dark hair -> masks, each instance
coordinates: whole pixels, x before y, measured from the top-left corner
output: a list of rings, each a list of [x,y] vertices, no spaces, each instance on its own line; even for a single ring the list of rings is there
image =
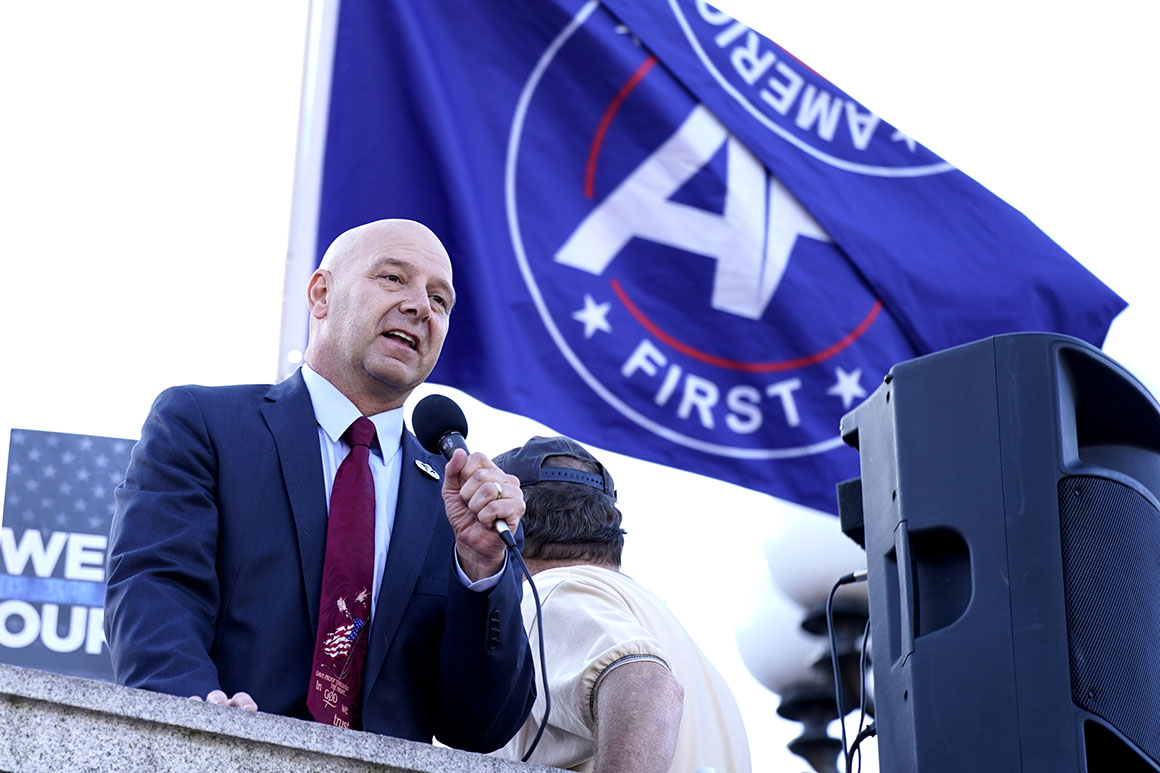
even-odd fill
[[[525,541],[523,556],[532,559],[578,559],[619,567],[625,531],[620,528],[622,516],[612,497],[592,486],[568,482],[542,482],[523,488],[526,510],[522,519]],[[595,465],[570,457],[554,456],[548,458],[558,465],[597,472]]]

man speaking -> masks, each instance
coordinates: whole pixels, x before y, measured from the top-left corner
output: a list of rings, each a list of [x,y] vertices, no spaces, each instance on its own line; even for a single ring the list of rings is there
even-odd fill
[[[520,614],[521,585],[494,524],[503,519],[515,532],[525,508],[518,481],[481,454],[458,451],[449,461],[425,452],[403,424],[403,401],[428,377],[440,353],[455,300],[450,259],[437,237],[419,222],[384,219],[350,230],[335,239],[308,284],[310,327],[304,368],[281,384],[214,387],[185,386],[165,390],[154,403],[117,496],[109,546],[106,630],[116,680],[127,685],[423,741],[482,752],[501,747],[518,730],[534,699],[533,668]]]

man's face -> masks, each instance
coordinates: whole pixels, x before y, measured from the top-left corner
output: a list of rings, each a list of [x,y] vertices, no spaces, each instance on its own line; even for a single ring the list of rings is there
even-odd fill
[[[376,411],[400,405],[413,389],[427,378],[437,361],[446,336],[454,295],[450,260],[436,237],[424,227],[409,221],[381,221],[360,228],[331,263],[312,278],[312,313],[318,324],[313,332],[311,364],[362,409]],[[324,286],[319,294],[314,286],[319,274],[323,274]]]

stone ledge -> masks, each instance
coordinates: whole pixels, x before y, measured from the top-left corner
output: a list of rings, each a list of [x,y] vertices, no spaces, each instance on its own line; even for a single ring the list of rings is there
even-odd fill
[[[86,770],[99,772],[133,770],[169,771],[206,770],[285,771],[289,770],[388,771],[393,773],[546,772],[558,769],[501,760],[492,757],[358,731],[352,731],[260,712],[248,712],[111,684],[0,664],[0,769],[14,771]]]

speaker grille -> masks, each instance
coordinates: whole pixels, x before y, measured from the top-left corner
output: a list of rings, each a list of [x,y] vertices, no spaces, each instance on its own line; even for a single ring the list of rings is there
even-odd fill
[[[1160,641],[1160,514],[1144,494],[1118,481],[1092,476],[1063,477],[1058,483],[1072,697],[1076,705],[1104,719],[1155,760],[1160,760]]]

